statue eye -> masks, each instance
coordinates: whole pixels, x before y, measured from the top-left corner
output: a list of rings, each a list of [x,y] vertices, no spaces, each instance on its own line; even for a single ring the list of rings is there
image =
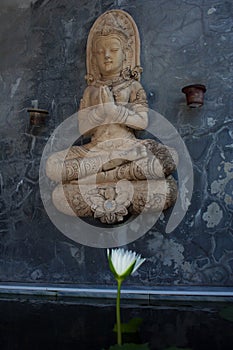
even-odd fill
[[[103,49],[97,49],[97,54],[103,54],[104,50],[103,52]]]
[[[115,52],[119,51],[119,48],[111,48],[112,53],[113,52]]]

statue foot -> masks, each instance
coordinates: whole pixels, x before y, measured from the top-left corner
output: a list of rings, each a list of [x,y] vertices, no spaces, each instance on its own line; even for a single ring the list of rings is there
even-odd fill
[[[110,155],[110,160],[102,166],[102,170],[105,171],[111,170],[125,163],[137,160],[143,158],[147,157],[147,151],[145,146],[137,143],[133,145],[135,146],[125,150],[119,150],[113,151]]]
[[[140,144],[139,145],[135,145],[135,146],[127,150],[120,151],[116,152],[116,158],[119,158],[129,161],[132,161],[137,160],[141,158],[147,157],[147,152],[146,147]],[[117,156],[118,153],[118,157]]]

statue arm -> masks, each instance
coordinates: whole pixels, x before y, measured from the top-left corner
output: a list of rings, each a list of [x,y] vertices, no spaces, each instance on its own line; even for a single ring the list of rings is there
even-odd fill
[[[95,88],[88,86],[84,92],[84,93],[83,97],[80,102],[80,108],[78,112],[78,120],[80,133],[83,135],[88,135],[92,134],[93,130],[94,129],[103,123],[104,118],[104,114],[103,107],[102,105],[95,101],[94,102],[92,101],[94,93],[95,93]]]

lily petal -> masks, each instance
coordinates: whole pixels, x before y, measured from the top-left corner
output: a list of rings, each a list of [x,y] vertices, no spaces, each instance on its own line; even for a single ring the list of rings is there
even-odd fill
[[[121,248],[109,250],[107,250],[107,255],[109,262],[110,268],[116,278],[125,278],[136,271],[146,259],[142,258],[141,259],[141,255],[139,255],[132,251],[125,250]]]

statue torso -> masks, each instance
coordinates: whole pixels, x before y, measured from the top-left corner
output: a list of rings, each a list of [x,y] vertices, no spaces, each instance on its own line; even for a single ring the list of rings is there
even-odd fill
[[[96,106],[100,104],[100,86],[107,85],[112,92],[114,99],[115,105],[124,105],[132,103],[136,100],[137,91],[140,86],[141,89],[141,84],[132,79],[129,80],[124,80],[114,84],[114,81],[111,85],[106,81],[98,81],[93,85],[87,87],[84,94],[84,108]],[[119,138],[124,139],[135,139],[134,130],[130,128],[124,124],[119,124],[116,123],[112,124],[108,124],[100,125],[93,130],[92,137],[92,142],[96,143]]]

